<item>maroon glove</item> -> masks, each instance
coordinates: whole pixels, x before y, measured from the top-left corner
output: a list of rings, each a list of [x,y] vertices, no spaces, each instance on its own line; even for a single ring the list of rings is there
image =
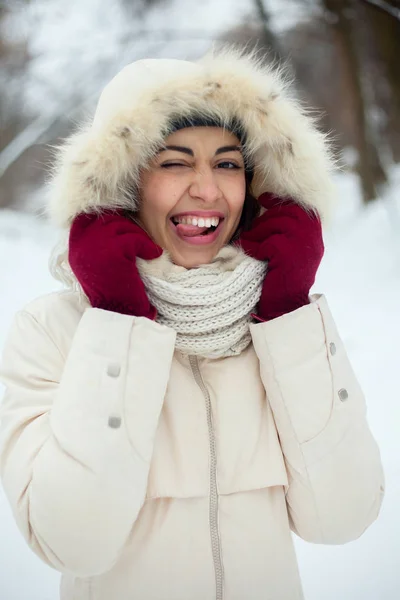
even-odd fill
[[[319,218],[314,213],[309,214],[300,205],[289,199],[281,199],[270,193],[264,193],[259,199],[260,204],[267,209],[265,213],[256,219],[250,231],[244,232],[239,239],[239,243],[246,253],[256,259],[269,262],[258,307],[258,314],[261,319],[267,321],[283,315],[309,303],[308,296],[324,253],[321,223]]]
[[[150,303],[136,266],[136,256],[149,261],[160,256],[162,251],[139,226],[119,212],[108,212],[99,214],[79,214],[72,223],[69,240],[69,261],[71,268],[93,307],[135,316],[141,316],[154,319],[157,311]]]

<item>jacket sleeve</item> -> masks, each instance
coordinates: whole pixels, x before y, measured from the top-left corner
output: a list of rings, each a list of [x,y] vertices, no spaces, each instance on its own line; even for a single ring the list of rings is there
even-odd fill
[[[273,413],[288,473],[289,485],[285,488],[290,526],[295,533],[306,541],[325,544],[341,544],[357,539],[378,516],[384,492],[384,477],[379,450],[367,423],[365,399],[350,364],[324,296],[313,296],[311,304],[266,323],[251,325],[251,331],[255,350],[259,358],[261,375]]]
[[[155,434],[168,382],[175,341],[175,331],[151,321],[88,307],[80,320],[68,356],[64,359],[48,333],[32,314],[22,311],[16,316],[6,345],[0,375],[6,389],[0,415],[2,423],[1,473],[4,487],[19,527],[32,549],[46,562],[60,571],[68,571],[82,577],[95,575],[109,570],[117,559],[144,502]]]

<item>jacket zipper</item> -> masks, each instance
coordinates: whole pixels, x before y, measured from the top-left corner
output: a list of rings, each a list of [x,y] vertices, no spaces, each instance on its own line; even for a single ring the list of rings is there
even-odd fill
[[[215,574],[216,586],[216,600],[223,600],[223,566],[221,556],[221,550],[218,519],[218,506],[217,475],[217,463],[215,437],[212,419],[211,402],[210,396],[201,374],[197,356],[189,356],[189,360],[194,379],[201,390],[205,399],[209,438],[210,460],[210,485],[209,508],[209,516],[211,543]]]

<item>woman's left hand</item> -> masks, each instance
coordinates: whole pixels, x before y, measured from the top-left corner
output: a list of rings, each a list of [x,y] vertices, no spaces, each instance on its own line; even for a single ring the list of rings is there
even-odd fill
[[[316,273],[324,253],[324,246],[320,218],[314,213],[308,212],[297,203],[289,199],[279,198],[270,193],[264,193],[258,200],[267,211],[256,219],[250,231],[244,232],[239,239],[239,244],[247,254],[259,260],[268,261],[268,270],[264,281],[262,293],[258,306],[258,316],[263,320],[270,320],[297,309],[309,303],[309,292],[315,280]]]

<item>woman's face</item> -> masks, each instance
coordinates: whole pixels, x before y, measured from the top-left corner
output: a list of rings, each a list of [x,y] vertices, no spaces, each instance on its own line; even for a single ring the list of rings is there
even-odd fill
[[[218,127],[193,127],[176,131],[165,139],[165,146],[160,150],[147,169],[142,172],[140,183],[140,208],[138,212],[139,222],[156,243],[168,252],[175,264],[189,268],[208,263],[214,258],[221,248],[229,242],[239,223],[245,198],[246,188],[244,161],[239,140],[233,133]]]

